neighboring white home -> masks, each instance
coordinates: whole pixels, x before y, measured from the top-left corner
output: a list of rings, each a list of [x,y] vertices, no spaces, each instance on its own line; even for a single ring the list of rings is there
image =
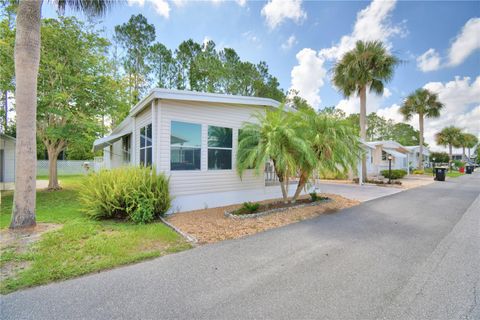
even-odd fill
[[[370,146],[367,150],[367,176],[378,176],[382,170],[388,170],[389,166],[388,156],[392,155],[391,169],[399,169],[408,170],[409,150],[400,144],[394,141],[374,141],[370,142],[365,142],[365,145]]]
[[[279,194],[271,194],[265,185],[264,175],[255,175],[253,170],[247,170],[241,180],[236,170],[236,158],[239,130],[244,122],[255,122],[254,113],[263,112],[268,108],[276,108],[281,104],[271,99],[163,89],[154,89],[131,110],[129,116],[108,136],[94,141],[94,150],[104,149],[104,164],[107,169],[129,164],[138,165],[152,165],[160,172],[164,172],[170,179],[170,192],[174,198],[172,211],[183,211],[213,207],[248,201],[257,201],[279,196]],[[281,189],[276,186],[270,188]]]
[[[16,142],[15,138],[9,136],[2,133],[0,133],[0,190],[8,190],[13,188],[15,179],[15,146]]]
[[[406,149],[409,150],[409,159],[408,161],[409,167],[415,169],[419,167],[420,146],[405,146]],[[430,165],[430,152],[428,148],[427,147],[423,147],[423,163],[424,167],[429,167]]]

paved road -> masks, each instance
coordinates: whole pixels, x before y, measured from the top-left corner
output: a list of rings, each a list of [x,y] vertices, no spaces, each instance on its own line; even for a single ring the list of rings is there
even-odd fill
[[[1,297],[1,319],[145,319],[179,318],[184,319],[234,319],[257,318],[294,319],[305,318],[332,319],[480,319],[479,276],[480,226],[480,173],[410,190],[367,202],[344,211],[261,233],[247,238],[209,245],[147,262],[64,282],[22,291]]]

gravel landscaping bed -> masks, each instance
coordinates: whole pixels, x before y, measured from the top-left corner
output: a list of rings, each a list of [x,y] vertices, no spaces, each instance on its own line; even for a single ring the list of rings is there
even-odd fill
[[[232,211],[241,207],[241,204],[237,205],[186,212],[173,214],[167,218],[167,221],[182,231],[192,236],[197,239],[199,244],[218,242],[223,240],[239,238],[306,219],[312,218],[324,213],[332,213],[342,209],[357,205],[361,202],[355,200],[351,200],[337,195],[329,194],[320,194],[333,200],[329,202],[321,202],[317,205],[300,207],[294,208],[251,219],[233,219],[225,216],[225,211]],[[267,203],[278,202],[279,199],[260,202],[263,204]]]

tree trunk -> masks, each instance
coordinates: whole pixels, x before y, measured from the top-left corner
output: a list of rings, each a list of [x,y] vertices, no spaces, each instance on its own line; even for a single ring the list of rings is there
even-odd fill
[[[284,175],[280,172],[277,169],[276,165],[275,160],[272,160],[274,167],[275,173],[276,173],[279,180],[280,185],[282,193],[282,195],[284,203],[288,203],[288,194],[287,190],[285,186],[285,182]]]
[[[12,220],[9,228],[14,229],[35,226],[36,222],[35,213],[36,191],[36,130],[37,80],[40,56],[40,30],[42,1],[35,1],[23,0],[19,2],[16,23],[15,54],[15,69],[16,89],[15,93],[17,126],[16,131],[15,183],[14,204],[12,210]]]
[[[297,199],[305,185],[308,180],[308,175],[306,172],[302,171],[301,173],[297,187],[297,188],[291,202],[294,203],[295,203]]]
[[[360,136],[363,141],[367,141],[366,128],[366,87],[362,87],[360,91]],[[366,181],[367,179],[367,175],[366,156],[364,153],[362,156],[362,181]]]
[[[449,171],[452,171],[452,144],[449,144]]]
[[[418,165],[419,170],[423,170],[424,168],[423,158],[423,154],[424,134],[424,118],[423,114],[419,114],[419,124],[420,134],[419,141],[420,139],[419,152],[419,167]]]
[[[468,159],[470,162],[471,156],[471,150],[470,152],[471,148],[468,148]]]
[[[462,159],[465,160],[466,156],[466,155],[465,148],[466,150],[465,146],[462,146]]]
[[[57,165],[57,161],[59,153],[60,155],[61,150],[52,146],[47,147],[47,148],[49,164],[49,180],[48,189],[51,190],[57,190],[61,189],[61,188],[58,182]]]
[[[3,132],[6,132],[8,124],[8,92],[6,89],[3,93],[4,103],[4,114],[5,112],[4,121],[4,128]]]

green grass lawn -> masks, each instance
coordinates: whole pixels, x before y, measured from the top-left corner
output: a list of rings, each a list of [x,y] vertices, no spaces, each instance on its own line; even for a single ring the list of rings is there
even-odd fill
[[[464,174],[457,171],[448,171],[446,176],[449,177],[454,178],[464,175]]]
[[[37,222],[58,223],[64,226],[60,229],[45,233],[40,240],[21,253],[16,252],[14,248],[8,248],[3,251],[0,257],[0,268],[13,263],[23,263],[27,266],[14,276],[3,280],[0,286],[0,293],[7,293],[18,289],[70,278],[89,273],[114,267],[187,249],[191,246],[176,233],[162,223],[154,223],[146,225],[137,225],[127,222],[105,221],[92,221],[85,217],[80,210],[81,206],[78,200],[78,188],[82,181],[83,176],[69,176],[60,178],[62,190],[53,192],[45,191],[37,191]],[[2,194],[2,204],[0,210],[0,228],[8,227],[10,220],[12,201],[12,192]]]

